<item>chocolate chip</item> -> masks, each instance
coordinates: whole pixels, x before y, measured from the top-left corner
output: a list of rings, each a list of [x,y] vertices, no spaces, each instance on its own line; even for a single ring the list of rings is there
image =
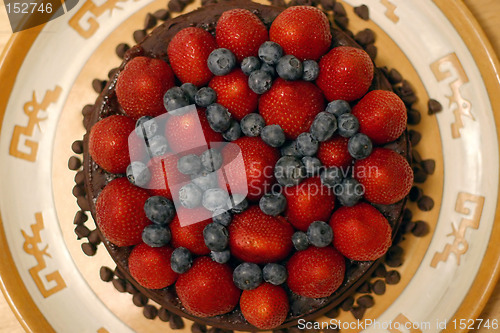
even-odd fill
[[[426,173],[430,175],[434,173],[436,165],[435,160],[431,159],[427,159],[420,162],[423,169]]]
[[[74,180],[76,184],[80,185],[84,184],[84,179],[85,177],[83,171],[80,171],[76,173]]]
[[[154,27],[157,23],[157,19],[153,14],[149,13],[146,16],[144,23],[144,30],[148,30]]]
[[[417,203],[419,209],[423,211],[430,211],[434,206],[434,202],[432,198],[428,196],[424,195]]]
[[[369,44],[371,44],[375,42],[375,36],[374,32],[370,29],[364,29],[356,34],[354,37],[354,38],[360,45],[365,46]]]
[[[146,305],[148,301],[148,298],[144,295],[139,292],[140,293],[135,293],[132,298],[132,301],[134,305],[138,307],[142,307]]]
[[[420,132],[413,130],[409,130],[409,139],[412,146],[417,146],[420,141],[422,137],[420,133]]]
[[[171,12],[175,12],[178,13],[182,12],[185,6],[185,5],[178,0],[170,0],[168,4],[168,8]]]
[[[216,4],[217,2],[217,0],[201,0],[202,7],[203,6],[211,4]]]
[[[158,314],[158,311],[156,307],[152,305],[146,304],[143,309],[143,313],[144,317],[151,320],[156,318]]]
[[[412,169],[413,169],[414,177],[414,182],[419,184],[424,183],[427,179],[427,173],[423,171],[423,170],[421,167],[417,166],[413,166]]]
[[[397,84],[402,82],[403,80],[403,78],[399,71],[398,71],[395,69],[391,69],[388,74],[388,78],[391,84]]]
[[[342,3],[338,2],[335,2],[333,9],[335,15],[338,16],[343,16],[343,17],[347,16],[346,10],[345,9]]]
[[[184,323],[183,319],[179,316],[174,314],[172,314],[170,320],[169,319],[170,328],[174,330],[184,328]]]
[[[341,304],[341,306],[342,310],[347,311],[351,310],[354,303],[354,299],[351,295],[350,297],[347,297]]]
[[[118,277],[122,279],[125,279],[125,276],[124,275],[118,267],[116,267],[114,271],[114,274]]]
[[[333,10],[336,2],[335,0],[320,0],[321,5],[324,10],[327,11]]]
[[[82,163],[80,159],[79,158],[75,156],[71,156],[68,161],[68,168],[71,170],[77,170],[81,167]]]
[[[440,102],[434,99],[429,99],[428,104],[428,114],[431,115],[435,114],[443,110],[443,108]]]
[[[284,0],[271,0],[271,4],[274,6],[281,7],[286,7],[286,4]]]
[[[359,320],[362,319],[366,310],[366,308],[359,306],[352,308],[351,312],[354,317],[354,318]]]
[[[113,79],[118,72],[119,70],[118,68],[115,68],[111,69],[108,73],[108,77],[110,80]]]
[[[401,266],[403,262],[401,258],[389,258],[391,259],[386,259],[385,264],[386,262],[387,266],[394,268],[399,267]]]
[[[87,221],[88,220],[88,216],[83,211],[79,210],[75,215],[75,217],[73,223],[77,225],[81,225]]]
[[[191,331],[193,333],[206,333],[207,331],[207,330],[206,326],[195,322],[192,324]]]
[[[325,313],[325,316],[329,318],[335,318],[339,316],[340,312],[339,307],[334,307],[333,309]]]
[[[404,224],[403,232],[406,234],[409,233],[413,231],[416,225],[416,223],[412,221],[410,221]]]
[[[415,110],[408,110],[407,114],[408,116],[408,124],[412,125],[416,125],[420,123],[421,119],[421,115],[419,111]]]
[[[377,48],[373,43],[371,44],[366,45],[365,50],[373,61],[376,57],[378,52]]]
[[[406,208],[403,212],[402,220],[406,222],[406,221],[410,221],[412,219],[413,215],[413,214],[411,210]]]
[[[90,206],[86,197],[80,196],[81,197],[77,197],[77,204],[80,208],[82,210],[86,211],[90,211]]]
[[[362,293],[370,293],[371,291],[371,285],[367,282],[365,282],[359,286],[357,290],[357,292]]]
[[[90,233],[90,232],[89,228],[84,225],[77,225],[74,230],[75,234],[77,235],[78,239],[81,239],[87,237]]]
[[[211,327],[213,328],[208,329],[207,333],[224,333],[225,331],[224,329],[215,327]]]
[[[366,295],[359,297],[357,300],[357,304],[362,307],[368,308],[372,307],[375,303],[374,299],[373,298],[371,295]]]
[[[389,271],[386,277],[386,283],[390,285],[393,285],[399,283],[401,279],[400,273],[398,271],[392,270],[393,271]]]
[[[375,270],[373,275],[376,277],[385,277],[387,272],[385,266],[382,264],[380,264]]]
[[[92,82],[92,86],[95,92],[100,93],[102,92],[107,82],[107,81],[100,80],[96,78]]]
[[[427,222],[423,221],[419,221],[415,222],[415,227],[412,231],[413,234],[418,237],[422,237],[425,236],[430,232],[430,228]]]
[[[347,28],[349,20],[346,16],[336,16],[335,15],[334,20],[338,27],[344,30]]]
[[[85,191],[83,187],[84,186],[79,185],[75,185],[73,188],[72,192],[73,196],[78,197],[85,196]]]
[[[109,282],[113,279],[114,275],[113,271],[108,267],[104,266],[103,265],[100,269],[99,273],[101,280],[105,282]]]
[[[397,258],[401,258],[404,252],[404,251],[402,247],[397,245],[394,245],[390,247],[387,253],[388,257]]]
[[[372,284],[372,288],[373,292],[377,295],[382,295],[384,294],[386,290],[386,286],[383,280],[377,280]]]
[[[138,292],[138,291],[133,284],[128,281],[126,281],[126,292],[128,292],[128,293],[133,295],[134,294]]]
[[[369,8],[365,5],[363,3],[363,5],[356,7],[354,7],[354,12],[362,19],[366,21],[367,20],[369,20]]]
[[[77,140],[73,142],[71,147],[72,151],[76,154],[82,154],[83,152],[83,141],[81,140]]]
[[[135,30],[133,34],[133,38],[136,43],[140,43],[146,36],[147,34],[145,30]]]
[[[101,243],[101,239],[99,233],[97,229],[94,230],[93,229],[88,237],[88,241],[93,244],[95,245],[99,245]]]
[[[420,164],[422,161],[422,159],[418,151],[416,150],[412,150],[412,161],[417,164]]]
[[[410,191],[409,193],[409,197],[410,201],[415,202],[416,202],[421,198],[423,194],[423,190],[419,187],[417,186],[413,186]]]
[[[93,256],[96,254],[97,248],[94,244],[88,243],[82,243],[81,247],[83,252],[88,256]]]
[[[125,43],[121,43],[119,44],[118,44],[115,50],[116,53],[119,58],[123,59],[126,53],[130,48],[131,47],[127,44]]]
[[[86,116],[92,113],[93,109],[93,105],[85,105],[82,110],[83,117],[84,116]]]

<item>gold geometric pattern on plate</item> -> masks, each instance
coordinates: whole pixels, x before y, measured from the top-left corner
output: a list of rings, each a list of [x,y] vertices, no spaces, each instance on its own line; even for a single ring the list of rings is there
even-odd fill
[[[399,17],[395,14],[395,11],[397,8],[398,7],[388,0],[381,0],[382,5],[383,5],[386,7],[385,16],[390,19],[393,23],[397,23],[399,21]]]
[[[388,328],[388,331],[392,333],[400,333],[408,331],[408,332],[413,333],[422,333],[422,330],[418,328],[415,327],[419,325],[417,325],[410,321],[406,316],[401,313],[392,321],[392,326]]]

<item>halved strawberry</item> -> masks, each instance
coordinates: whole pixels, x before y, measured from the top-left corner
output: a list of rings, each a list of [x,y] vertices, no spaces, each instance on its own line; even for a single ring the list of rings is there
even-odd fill
[[[349,138],[345,138],[339,135],[334,135],[330,140],[320,143],[318,149],[317,156],[320,160],[324,166],[329,167],[335,166],[340,168],[345,169],[350,166],[353,160],[347,149]]]
[[[210,252],[204,241],[203,231],[206,226],[212,222],[211,218],[205,220],[206,211],[202,206],[194,209],[189,209],[180,207],[172,222],[169,225],[172,236],[171,243],[175,248],[180,247],[185,247],[191,252],[196,255],[208,255]],[[181,227],[180,220],[180,216],[183,218],[189,218],[200,222]]]
[[[240,300],[240,306],[242,314],[249,323],[260,329],[272,329],[282,324],[286,319],[290,307],[286,291],[280,286],[276,286],[269,283],[263,283],[255,289],[243,291]]]
[[[178,276],[171,268],[170,259],[173,249],[167,246],[154,248],[142,243],[133,248],[128,259],[128,265],[130,273],[135,280],[142,286],[145,288],[154,289],[161,289],[174,284]]]

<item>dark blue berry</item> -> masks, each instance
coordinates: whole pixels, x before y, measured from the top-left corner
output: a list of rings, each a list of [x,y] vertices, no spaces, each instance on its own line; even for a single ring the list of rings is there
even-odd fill
[[[292,156],[297,158],[301,158],[304,156],[298,151],[297,142],[295,141],[286,142],[280,151],[282,156]]]
[[[310,177],[313,176],[319,175],[322,164],[320,160],[318,158],[310,156],[304,156],[301,160],[305,167],[306,174]]]
[[[261,133],[261,137],[263,141],[267,144],[272,147],[278,147],[282,146],[285,142],[286,139],[285,134],[282,128],[278,125],[267,125],[262,129]]]
[[[259,47],[258,54],[259,58],[265,63],[271,65],[276,65],[281,57],[282,57],[283,53],[282,47],[278,44],[274,42],[270,41],[266,41]]]
[[[222,76],[230,73],[236,64],[236,58],[234,54],[230,50],[223,48],[219,48],[211,52],[208,58],[207,62],[209,70],[215,75]]]
[[[216,93],[212,88],[208,87],[201,87],[197,92],[195,96],[195,104],[201,107],[208,107],[210,104],[215,103],[217,97]]]
[[[186,175],[192,175],[196,174],[200,171],[202,167],[200,158],[196,155],[194,154],[191,154],[180,157],[177,163],[177,167],[180,172]]]
[[[276,70],[274,66],[269,64],[263,63],[260,68],[260,70],[261,70],[268,73],[272,78],[275,78],[276,76]]]
[[[300,154],[306,156],[310,156],[315,155],[318,149],[319,145],[318,141],[310,134],[312,133],[304,132],[299,135],[296,140],[297,146],[297,148]]]
[[[164,105],[167,111],[170,112],[180,108],[182,108],[189,105],[189,99],[186,95],[184,91],[179,87],[172,87],[165,93],[164,98]]]
[[[233,119],[232,119],[229,127],[226,131],[222,133],[223,138],[227,141],[234,141],[238,139],[241,135],[241,128],[239,122]]]
[[[274,174],[278,183],[284,186],[288,187],[297,185],[305,178],[306,174],[305,168],[302,162],[298,159],[292,156],[282,156],[277,162],[275,166]]]
[[[301,78],[303,74],[303,66],[301,61],[292,55],[285,55],[279,59],[276,69],[277,72],[280,77],[286,80],[297,80]]]
[[[371,154],[373,147],[372,142],[369,137],[361,133],[357,133],[349,139],[348,144],[348,150],[351,156],[356,159],[363,159],[367,157]]]
[[[275,216],[279,215],[285,211],[287,203],[286,199],[284,195],[280,193],[269,193],[260,198],[259,205],[262,212],[268,215]]]
[[[227,202],[229,198],[227,191],[219,188],[213,188],[206,190],[203,194],[202,205],[208,210],[213,212],[217,210],[227,208]]]
[[[222,224],[216,223],[210,223],[204,228],[203,233],[205,245],[212,251],[218,252],[223,251],[227,247],[229,239],[229,235],[227,230]]]
[[[300,231],[296,231],[292,236],[292,242],[294,246],[297,251],[301,251],[306,250],[309,246],[309,241],[307,236],[304,232]]]
[[[319,66],[317,62],[313,60],[305,60],[303,63],[303,73],[302,80],[307,81],[315,81],[319,74]]]
[[[161,196],[151,196],[145,201],[144,208],[145,213],[148,219],[154,223],[160,225],[164,225],[168,224],[172,221],[176,214],[174,205],[171,200]]]
[[[288,276],[285,266],[279,264],[273,263],[267,263],[262,270],[264,282],[265,281],[274,285],[279,285],[283,284],[286,280]]]
[[[247,202],[246,196],[239,194],[232,194],[228,199],[226,204],[228,208],[232,213],[237,214],[241,213],[247,209],[249,205],[248,200]]]
[[[260,69],[261,65],[260,61],[257,57],[251,56],[243,59],[241,63],[241,70],[242,70],[244,74],[249,75],[254,71]]]
[[[359,128],[359,123],[357,118],[351,113],[344,113],[337,118],[338,128],[338,133],[342,136],[348,138],[352,137],[354,135],[358,132]]]
[[[341,183],[342,179],[342,170],[339,168],[335,166],[332,167],[323,169],[320,175],[320,177],[322,184],[328,187],[333,188],[337,185]]]
[[[331,244],[333,237],[333,233],[332,229],[328,223],[321,221],[315,221],[308,227],[307,234],[308,239],[310,244],[317,247],[325,247]]]
[[[337,129],[337,121],[336,117],[332,114],[327,112],[319,112],[316,116],[310,128],[310,132],[313,137],[320,142],[323,142],[329,140]]]
[[[240,123],[241,129],[243,133],[247,136],[251,137],[255,137],[260,135],[262,130],[265,126],[265,122],[263,118],[260,114],[256,113],[250,113],[243,117]]]
[[[210,126],[214,131],[219,132],[223,132],[229,129],[231,122],[231,115],[227,109],[221,105],[217,103],[213,103],[207,107],[206,112],[208,122]]]
[[[363,185],[359,183],[356,179],[350,178],[345,178],[340,185],[336,187],[335,193],[340,203],[344,206],[351,207],[358,203],[358,202],[362,197],[364,193],[364,189]]]
[[[230,252],[229,250],[225,250],[223,251],[218,251],[220,252],[215,251],[211,251],[210,256],[212,260],[218,263],[223,264],[228,262],[231,256]]]
[[[261,69],[259,70],[253,71],[249,76],[248,80],[248,84],[250,89],[257,94],[263,94],[268,91],[271,87],[272,83],[272,75],[266,71],[265,71]]]
[[[226,227],[228,227],[232,220],[232,216],[230,212],[224,209],[220,209],[215,211],[214,210],[212,217],[213,222],[218,223]]]
[[[188,82],[183,84],[182,84],[180,88],[183,90],[190,104],[194,104],[195,102],[195,96],[198,90],[198,88],[193,84]]]
[[[179,201],[181,204],[183,206],[191,209],[197,207],[201,204],[203,192],[199,187],[192,183],[188,183],[180,188],[179,193]]]
[[[233,280],[235,284],[239,289],[244,290],[251,290],[257,288],[262,282],[262,271],[258,265],[253,263],[249,263],[245,262],[237,266],[233,272]]]
[[[134,161],[126,168],[126,174],[129,181],[133,184],[139,187],[145,187],[149,182],[151,178],[151,173],[147,166],[143,163],[138,161]]]
[[[138,137],[143,139],[146,138],[152,138],[157,132],[158,128],[158,124],[154,118],[150,116],[141,116],[137,121],[135,127],[135,131]]]
[[[160,156],[165,154],[168,150],[168,144],[167,140],[164,136],[160,135],[156,135],[154,136],[148,140],[148,150],[152,156]]]
[[[200,155],[201,163],[201,164],[205,170],[209,172],[213,172],[221,168],[223,161],[222,154],[217,150],[212,148],[205,151]]]
[[[173,250],[170,260],[171,260],[171,267],[173,271],[177,273],[182,274],[186,272],[191,268],[192,262],[192,256],[191,252],[187,249],[183,247],[179,247]]]
[[[209,189],[218,187],[218,178],[216,172],[211,172],[203,171],[198,174],[191,176],[191,181],[203,191],[205,191]]]
[[[328,112],[332,114],[338,118],[341,115],[345,113],[349,113],[351,110],[351,108],[348,102],[343,100],[334,100],[327,105],[326,112]]]
[[[142,239],[144,243],[151,247],[161,247],[166,245],[170,242],[171,238],[171,233],[169,228],[165,226],[161,226],[156,224],[152,224],[147,226],[143,230],[142,235]]]

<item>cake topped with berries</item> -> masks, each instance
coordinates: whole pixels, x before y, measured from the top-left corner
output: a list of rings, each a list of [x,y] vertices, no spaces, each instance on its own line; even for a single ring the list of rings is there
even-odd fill
[[[274,7],[238,0],[209,5],[167,21],[126,53],[124,62],[99,97],[85,121],[87,132],[84,139],[84,164],[86,192],[91,211],[104,243],[123,274],[143,293],[170,311],[196,321],[223,328],[243,330],[271,329],[293,325],[300,318],[315,318],[339,303],[370,274],[391,245],[413,182],[413,172],[408,162],[410,148],[406,133],[407,115],[406,107],[367,53],[348,36],[336,29],[321,10],[312,6]]]

